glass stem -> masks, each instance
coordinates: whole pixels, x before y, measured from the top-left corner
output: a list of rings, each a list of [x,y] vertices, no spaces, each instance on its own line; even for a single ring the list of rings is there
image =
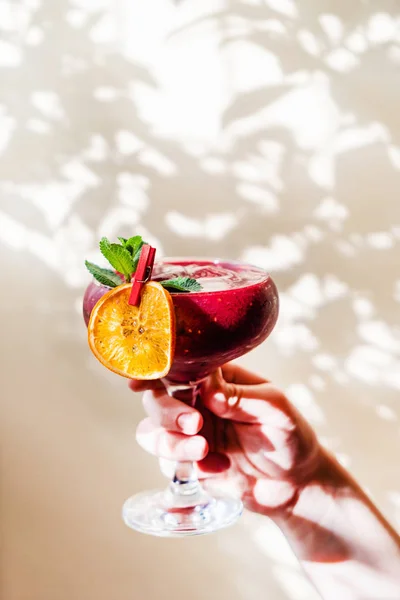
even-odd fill
[[[197,495],[202,492],[202,488],[198,479],[194,463],[189,461],[175,463],[174,475],[170,484],[170,492],[175,496],[185,497]],[[172,385],[166,382],[167,391],[169,395],[180,400],[189,406],[194,407],[199,396],[200,382],[196,382],[184,385]]]

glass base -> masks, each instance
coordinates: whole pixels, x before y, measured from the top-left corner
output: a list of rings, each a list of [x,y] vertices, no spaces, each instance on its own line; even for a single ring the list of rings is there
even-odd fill
[[[177,503],[175,497],[167,490],[156,490],[138,494],[128,499],[123,506],[123,519],[126,525],[140,532],[152,535],[166,537],[180,537],[210,533],[235,523],[241,514],[243,509],[242,501],[233,498],[211,497],[203,491],[200,499],[196,493],[191,503],[187,496],[184,503]]]

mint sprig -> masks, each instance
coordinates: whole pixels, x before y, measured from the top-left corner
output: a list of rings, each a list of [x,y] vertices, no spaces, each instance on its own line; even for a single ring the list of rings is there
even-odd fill
[[[136,271],[141,252],[142,246],[146,243],[139,234],[130,238],[118,237],[119,243],[112,243],[105,237],[102,238],[99,244],[100,249],[103,255],[114,269],[123,275],[126,282],[131,282],[132,273]],[[122,283],[122,279],[113,271],[109,269],[105,269],[87,261],[85,261],[86,266],[95,279],[101,283],[110,287],[114,287]]]
[[[185,292],[193,292],[200,291],[202,288],[201,284],[194,278],[186,277],[178,277],[173,279],[163,281],[159,281],[161,285],[168,290],[174,291]]]
[[[100,267],[97,265],[88,261],[85,261],[85,265],[88,270],[93,276],[93,277],[103,285],[110,287],[115,287],[123,283],[122,279],[112,270]]]
[[[99,243],[100,251],[114,269],[123,275],[126,282],[131,282],[132,273],[136,271],[142,247],[145,243],[140,235],[129,238],[118,237],[119,243],[112,243],[104,236]],[[101,283],[110,287],[115,287],[124,281],[120,278],[116,272],[109,269],[105,269],[86,260],[85,265],[94,278]]]
[[[134,269],[133,257],[128,249],[119,244],[109,242],[107,238],[103,237],[100,242],[99,246],[102,253],[114,269],[124,275],[127,282],[131,282],[131,276]]]
[[[99,243],[100,251],[114,269],[123,276],[126,282],[131,282],[132,274],[136,272],[142,248],[146,243],[140,235],[129,237],[131,238],[118,237],[119,243],[112,243],[104,236]],[[115,287],[123,283],[123,278],[119,276],[116,272],[110,269],[101,267],[86,260],[85,262],[86,267],[96,280],[109,287]],[[176,278],[160,282],[163,287],[174,292],[194,292],[199,291],[203,288],[198,281],[189,277],[178,277]]]

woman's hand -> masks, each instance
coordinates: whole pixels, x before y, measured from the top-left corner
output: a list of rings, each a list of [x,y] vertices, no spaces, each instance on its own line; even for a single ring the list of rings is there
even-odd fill
[[[195,461],[205,487],[222,493],[226,490],[241,497],[246,507],[257,512],[270,515],[278,513],[295,502],[299,491],[313,476],[320,464],[322,453],[313,430],[280,390],[266,380],[232,363],[219,370],[202,385],[200,399],[195,409],[168,395],[161,382],[131,382],[130,387],[135,391],[145,390],[143,401],[148,417],[138,425],[137,441],[144,449],[160,458],[175,461]]]
[[[221,493],[228,487],[230,492],[239,495],[248,509],[273,517],[324,600],[343,598],[350,600],[400,600],[400,538],[352,478],[318,443],[312,429],[280,390],[267,381],[234,364],[228,364],[208,379],[202,386],[200,400],[195,409],[168,395],[162,383],[131,382],[130,387],[136,391],[145,390],[143,401],[148,417],[138,425],[137,438],[141,446],[162,459],[196,461],[204,486]]]

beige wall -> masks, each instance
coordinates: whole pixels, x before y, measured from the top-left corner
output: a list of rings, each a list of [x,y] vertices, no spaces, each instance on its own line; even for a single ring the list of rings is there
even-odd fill
[[[143,233],[165,254],[218,255],[252,261],[270,269],[280,289],[282,302],[280,322],[269,342],[242,361],[282,384],[330,448],[350,467],[394,524],[400,527],[400,332],[399,328],[400,162],[400,26],[398,1],[294,1],[162,0],[71,0],[0,2],[0,190],[2,418],[1,512],[3,540],[0,566],[4,600],[117,600],[148,599],[311,600],[314,596],[279,534],[266,521],[247,514],[235,528],[204,538],[175,541],[153,539],[126,530],[120,518],[120,503],[132,493],[162,482],[156,462],[135,446],[134,429],[142,413],[140,399],[129,393],[124,382],[104,371],[88,353],[79,302],[88,277],[82,259],[96,259],[98,237]]]

